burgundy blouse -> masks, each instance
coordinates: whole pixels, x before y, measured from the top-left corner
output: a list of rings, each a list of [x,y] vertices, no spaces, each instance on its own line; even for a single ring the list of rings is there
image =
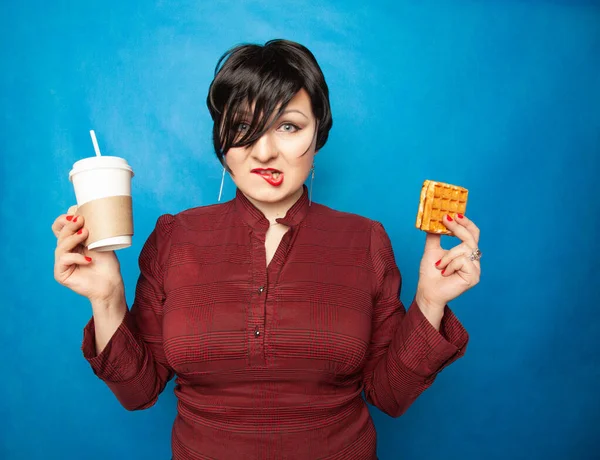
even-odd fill
[[[127,410],[146,409],[154,404],[170,379],[176,376],[177,415],[172,432],[173,459],[376,459],[376,432],[365,400],[392,417],[400,416],[446,366],[464,354],[469,335],[447,306],[439,332],[428,322],[414,301],[406,311],[399,298],[401,279],[388,236],[380,223],[314,203],[309,206],[306,187],[302,196],[279,222],[290,227],[267,267],[264,240],[269,223],[239,190],[233,201],[160,216],[139,257],[140,273],[133,305],[104,350],[96,355],[93,317],[84,330],[83,351],[95,374],[104,381]]]

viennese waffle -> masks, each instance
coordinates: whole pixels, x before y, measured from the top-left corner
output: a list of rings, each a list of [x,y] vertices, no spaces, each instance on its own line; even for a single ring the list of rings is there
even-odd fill
[[[422,186],[419,207],[416,222],[417,228],[426,232],[445,235],[453,235],[442,222],[443,217],[447,214],[454,218],[456,213],[465,214],[468,194],[468,190],[462,187],[441,182],[425,180]]]

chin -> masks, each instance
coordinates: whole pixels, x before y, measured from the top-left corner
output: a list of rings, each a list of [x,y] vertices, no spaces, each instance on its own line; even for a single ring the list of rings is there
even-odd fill
[[[294,194],[297,190],[302,188],[302,185],[292,188],[283,184],[279,187],[274,187],[270,186],[266,187],[249,187],[241,189],[244,194],[257,201],[265,203],[276,203],[285,200]]]

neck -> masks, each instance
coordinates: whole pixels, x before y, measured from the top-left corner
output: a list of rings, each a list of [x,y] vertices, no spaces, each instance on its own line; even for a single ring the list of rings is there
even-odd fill
[[[259,210],[260,210],[269,221],[271,225],[277,225],[276,218],[283,218],[291,207],[295,204],[302,195],[303,191],[303,187],[302,187],[296,191],[296,192],[280,201],[272,203],[257,201],[246,195],[247,199]]]

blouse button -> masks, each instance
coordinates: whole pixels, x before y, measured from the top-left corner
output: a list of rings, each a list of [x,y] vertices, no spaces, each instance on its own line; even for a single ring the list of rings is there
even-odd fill
[[[262,286],[258,289],[258,293],[261,294],[264,292],[264,287]]]
[[[260,336],[260,332],[258,327],[258,325],[255,329],[254,333],[256,337]]]

